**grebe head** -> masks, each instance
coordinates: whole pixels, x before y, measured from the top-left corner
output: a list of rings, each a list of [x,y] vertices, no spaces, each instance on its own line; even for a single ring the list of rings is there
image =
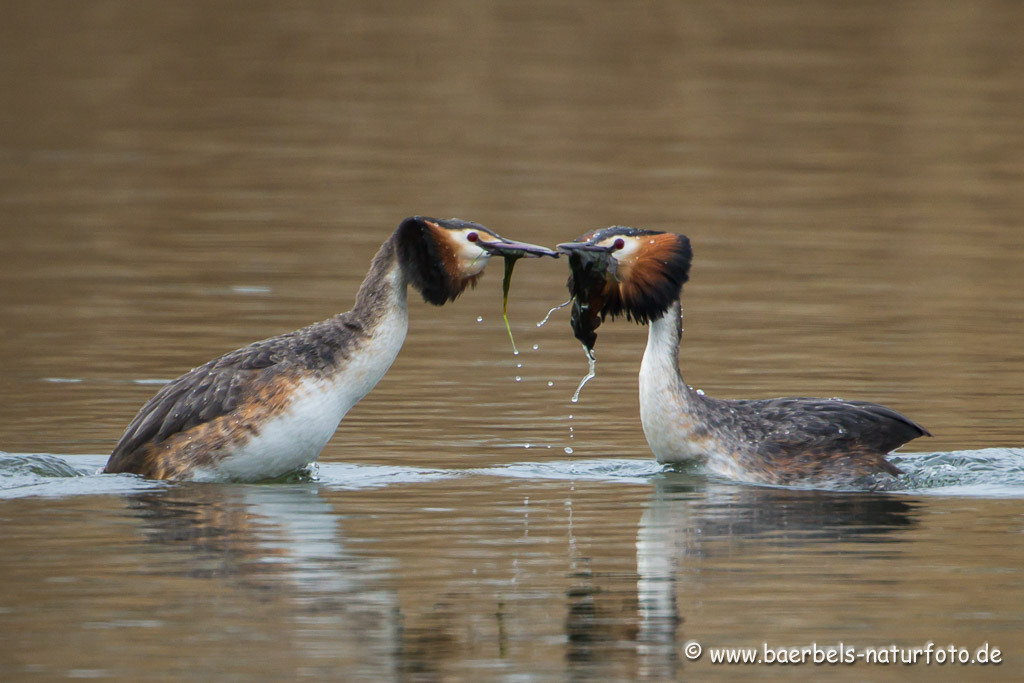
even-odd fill
[[[608,315],[613,319],[620,314],[642,325],[660,317],[679,296],[683,285],[688,279],[692,255],[689,239],[685,235],[618,226],[586,232],[573,242],[558,244],[558,251],[569,255],[570,275],[567,286],[574,299],[571,320],[575,336],[592,349],[596,338],[595,330]]]
[[[425,301],[439,306],[456,298],[467,288],[475,285],[492,255],[499,255],[510,258],[549,256],[557,257],[558,253],[541,246],[505,239],[478,223],[456,219],[438,219],[420,216],[404,219],[397,231],[398,256],[410,284],[421,292]]]

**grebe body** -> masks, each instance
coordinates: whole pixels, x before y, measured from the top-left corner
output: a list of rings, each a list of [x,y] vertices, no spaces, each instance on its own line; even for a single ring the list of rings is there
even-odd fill
[[[622,315],[639,323],[649,323],[648,339],[639,374],[640,420],[649,446],[659,463],[701,462],[711,472],[731,479],[768,484],[834,486],[853,485],[874,474],[898,475],[900,471],[884,456],[914,438],[931,434],[924,428],[895,411],[876,403],[814,398],[781,398],[757,400],[729,400],[710,397],[687,386],[679,370],[678,357],[682,329],[680,299],[682,285],[688,280],[692,252],[686,236],[631,228],[613,227],[584,234],[574,242],[558,245],[569,256],[572,273],[568,287],[575,297],[572,318],[575,335],[590,349],[596,340],[595,328],[607,317]]]
[[[156,479],[255,481],[279,477],[315,461],[347,412],[379,382],[398,355],[408,330],[407,288],[412,285],[430,304],[441,305],[458,297],[467,288],[475,285],[491,255],[537,256],[555,254],[542,247],[506,240],[478,224],[465,221],[414,217],[405,220],[376,253],[352,310],[293,332],[256,342],[197,367],[162,388],[137,414],[112,452],[104,471],[110,473],[132,473]]]
[[[252,433],[251,438],[233,439],[239,445],[223,452],[223,457],[211,459],[208,465],[195,467],[190,478],[199,481],[255,481],[281,476],[315,461],[349,410],[370,392],[388,370],[402,348],[408,325],[407,309],[400,303],[385,311],[376,328],[345,362],[326,372],[298,372],[293,380],[279,380],[277,389],[268,388],[253,405],[243,428]],[[278,391],[282,394],[279,405],[274,396]],[[237,425],[246,420],[236,414]]]

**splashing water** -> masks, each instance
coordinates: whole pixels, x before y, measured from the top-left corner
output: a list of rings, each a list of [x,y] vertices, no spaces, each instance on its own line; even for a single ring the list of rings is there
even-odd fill
[[[537,323],[537,327],[540,327],[547,323],[554,311],[565,307],[571,304],[573,300],[573,296],[571,298],[562,304],[552,307],[542,321]]]
[[[584,386],[592,379],[596,376],[596,360],[592,350],[584,347],[588,360],[588,374],[582,379],[575,392],[571,400],[572,403],[577,403],[579,399],[580,393]]]

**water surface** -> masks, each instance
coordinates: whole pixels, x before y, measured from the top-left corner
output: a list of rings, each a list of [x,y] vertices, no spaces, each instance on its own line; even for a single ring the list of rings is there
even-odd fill
[[[1006,655],[1002,667],[837,667],[836,678],[1007,678],[1024,666],[1021,475],[1024,339],[1024,86],[1019,3],[824,2],[470,3],[127,3],[87,3],[12,3],[0,27],[0,451],[0,673],[2,677],[468,679],[736,677],[733,669],[685,659],[683,644],[796,646],[843,641],[856,646],[999,645]],[[685,286],[682,367],[687,381],[717,397],[814,395],[878,401],[905,413],[935,433],[896,456],[907,473],[898,492],[842,493],[746,486],[654,465],[639,425],[636,377],[646,332],[625,322],[601,326],[596,378],[570,403],[587,362],[561,310],[541,329],[535,323],[565,297],[565,262],[524,260],[515,270],[509,312],[520,355],[513,356],[501,316],[500,271],[492,269],[476,290],[440,310],[412,300],[408,342],[386,378],[343,422],[314,477],[265,485],[173,485],[95,474],[131,417],[161,383],[227,350],[347,310],[376,249],[405,215],[461,216],[522,240],[550,245],[611,223],[685,232],[695,247],[692,281]],[[743,667],[745,675],[821,678],[820,667]]]

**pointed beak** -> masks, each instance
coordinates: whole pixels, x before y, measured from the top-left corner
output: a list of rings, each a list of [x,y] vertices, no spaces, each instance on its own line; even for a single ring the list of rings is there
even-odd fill
[[[571,242],[567,243],[561,243],[555,246],[559,253],[570,254],[574,252],[600,252],[609,253],[615,249],[610,246],[593,245],[585,242]]]
[[[499,237],[494,241],[486,241],[480,240],[479,246],[492,254],[496,254],[508,258],[518,258],[522,257],[533,258],[538,258],[542,256],[549,256],[555,258],[559,256],[559,252],[541,246],[523,242],[519,242]]]

